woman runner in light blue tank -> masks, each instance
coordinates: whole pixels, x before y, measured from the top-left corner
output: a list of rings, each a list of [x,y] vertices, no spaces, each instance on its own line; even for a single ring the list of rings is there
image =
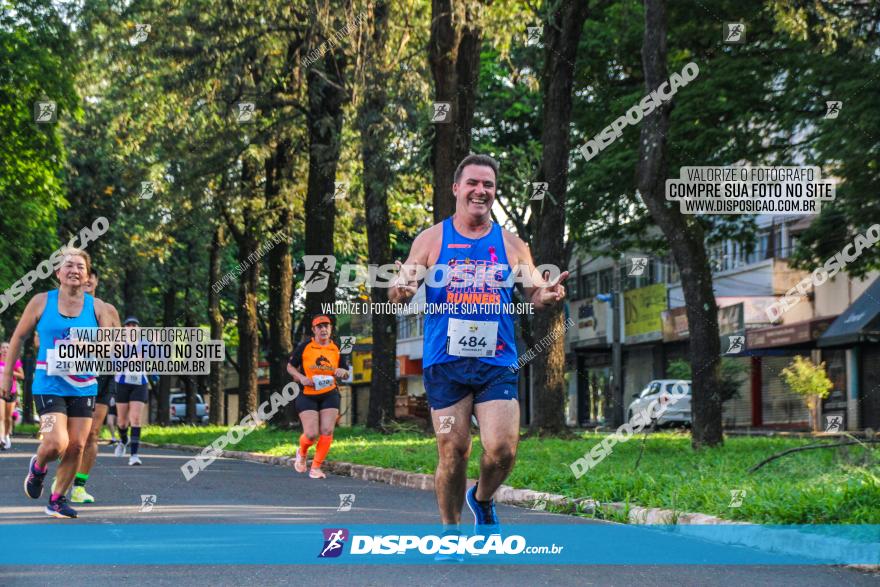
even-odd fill
[[[439,461],[434,478],[441,520],[448,532],[457,532],[465,498],[475,518],[478,533],[496,532],[500,528],[492,496],[513,468],[519,434],[519,405],[517,401],[517,358],[513,315],[503,306],[512,300],[513,286],[512,272],[521,272],[525,300],[539,310],[562,301],[567,270],[548,283],[538,272],[525,242],[491,221],[491,209],[495,197],[498,163],[486,155],[469,155],[457,167],[452,188],[456,202],[455,215],[417,235],[396,285],[389,290],[390,302],[403,302],[414,296],[419,284],[418,268],[425,269],[426,303],[435,305],[425,318],[423,361],[425,387],[438,443]],[[467,464],[471,446],[470,421],[472,412],[478,417],[483,450],[478,483],[465,493]]]
[[[62,456],[56,477],[56,485],[45,511],[47,515],[58,518],[76,518],[78,513],[68,504],[65,496],[73,480],[91,427],[97,384],[95,376],[61,375],[48,375],[47,368],[54,356],[57,341],[69,338],[71,328],[108,327],[115,325],[107,304],[83,291],[90,270],[90,257],[80,249],[67,249],[62,253],[63,262],[55,274],[60,283],[59,289],[35,295],[27,305],[11,339],[8,355],[12,362],[19,357],[23,342],[36,330],[41,340],[33,385],[33,395],[40,417],[41,443],[35,456],[31,459],[24,485],[26,495],[37,500],[42,494],[49,463]],[[7,393],[12,379],[4,373],[0,385],[0,393]]]

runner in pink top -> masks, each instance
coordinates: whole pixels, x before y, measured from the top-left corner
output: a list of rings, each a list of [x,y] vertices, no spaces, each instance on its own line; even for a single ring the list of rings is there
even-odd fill
[[[13,422],[13,415],[16,405],[16,380],[24,378],[23,366],[20,360],[16,360],[13,367],[13,377],[11,389],[8,396],[0,398],[0,450],[5,450],[12,447],[11,438]],[[9,343],[4,341],[0,346],[0,376],[6,368],[6,359]]]

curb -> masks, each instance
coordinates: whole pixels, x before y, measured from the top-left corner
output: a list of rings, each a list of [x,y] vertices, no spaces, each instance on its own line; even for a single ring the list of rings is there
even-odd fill
[[[628,522],[639,525],[674,525],[676,533],[706,539],[698,530],[706,526],[752,526],[755,530],[748,536],[731,528],[730,532],[720,530],[712,535],[711,541],[785,554],[815,558],[817,553],[842,552],[850,553],[857,552],[867,560],[878,554],[869,544],[786,529],[767,528],[746,522],[726,520],[715,516],[699,513],[679,512],[667,509],[629,506]],[[627,505],[620,502],[600,504],[592,499],[574,499],[561,495],[501,485],[495,495],[496,502],[543,511],[549,503],[563,509],[591,513],[602,507],[617,511],[626,511]],[[333,474],[400,487],[430,491],[434,490],[434,475],[414,473],[394,469],[327,460],[324,467]],[[221,450],[216,456],[292,468],[294,457],[275,456],[249,452]],[[142,442],[145,446],[171,449],[196,454],[201,453],[205,448],[186,445]],[[876,564],[852,564],[843,566],[862,571],[877,572],[880,568],[880,558]],[[467,486],[472,486],[477,480],[468,479]]]

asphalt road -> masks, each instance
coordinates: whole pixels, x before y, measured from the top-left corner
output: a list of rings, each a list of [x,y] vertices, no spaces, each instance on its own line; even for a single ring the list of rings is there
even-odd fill
[[[173,450],[144,449],[142,467],[127,467],[127,459],[113,457],[110,447],[103,446],[88,486],[98,503],[78,506],[80,517],[76,520],[55,520],[44,515],[45,499],[32,501],[23,494],[22,484],[28,462],[36,447],[35,440],[17,438],[11,451],[0,452],[0,544],[3,550],[16,548],[12,524],[80,525],[179,524],[316,524],[332,526],[362,524],[433,524],[438,521],[434,493],[333,476],[318,482],[285,468],[220,458],[188,483],[179,468],[191,456]],[[120,564],[94,565],[8,565],[0,567],[0,585],[125,585],[129,584],[170,585],[391,585],[519,585],[706,586],[713,585],[782,587],[880,585],[880,576],[840,567],[807,565],[725,566],[693,565],[474,565],[443,563],[431,565],[235,565],[213,564],[171,565]],[[589,524],[598,522],[499,505],[498,514],[504,524]],[[339,494],[356,494],[351,511],[339,512]],[[143,511],[141,495],[156,495],[152,511]],[[45,561],[53,560],[53,551],[45,552]],[[472,521],[466,509],[463,523]],[[216,558],[223,561],[222,548]]]

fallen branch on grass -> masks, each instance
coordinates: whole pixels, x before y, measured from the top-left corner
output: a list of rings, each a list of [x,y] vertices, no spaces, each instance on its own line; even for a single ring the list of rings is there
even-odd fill
[[[788,454],[807,450],[829,448],[834,448],[843,446],[870,443],[875,444],[880,443],[880,439],[866,439],[864,440],[854,440],[831,444],[822,444],[810,445],[788,449],[775,454],[771,456],[749,469],[748,473],[753,473],[766,464]]]
[[[646,428],[642,440],[639,454],[634,466],[634,471],[638,469],[642,456],[643,455],[647,437],[649,432],[655,432],[657,428],[657,424],[656,421],[652,421],[650,428]]]

